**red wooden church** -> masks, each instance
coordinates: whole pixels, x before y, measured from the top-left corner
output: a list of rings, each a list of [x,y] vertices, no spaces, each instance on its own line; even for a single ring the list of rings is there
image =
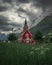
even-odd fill
[[[34,39],[33,41],[32,34],[29,32],[27,22],[25,19],[24,29],[23,34],[22,32],[18,39],[18,42],[27,43],[34,44]]]

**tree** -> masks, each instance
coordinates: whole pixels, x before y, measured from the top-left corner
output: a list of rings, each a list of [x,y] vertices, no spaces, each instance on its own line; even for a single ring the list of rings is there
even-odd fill
[[[8,40],[11,41],[15,41],[17,38],[15,34],[16,33],[10,33],[8,36]]]
[[[50,43],[52,43],[52,36],[50,39]]]
[[[52,32],[51,32],[48,34],[50,43],[52,43]]]
[[[34,36],[34,40],[37,42],[41,43],[43,40],[42,36],[43,38],[43,36],[42,32],[38,30],[37,30]]]
[[[46,35],[44,39],[45,41],[45,43],[49,43],[50,39],[48,35]]]

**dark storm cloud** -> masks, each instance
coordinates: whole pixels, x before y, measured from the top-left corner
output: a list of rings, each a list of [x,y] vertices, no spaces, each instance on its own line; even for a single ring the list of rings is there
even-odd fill
[[[1,27],[0,25],[0,30],[5,31],[9,31],[10,29],[11,28],[7,25],[2,25]]]
[[[21,27],[23,25],[13,22],[15,23],[10,23],[9,25],[16,27]]]
[[[29,0],[15,0],[21,3],[29,3]]]
[[[14,29],[15,27],[18,28],[21,26],[17,24],[11,24],[13,23],[5,25],[0,25],[0,30],[5,31],[11,31],[13,27]]]
[[[27,11],[22,8],[18,8],[20,9],[17,9],[17,11],[24,12],[26,13]]]
[[[44,12],[48,10],[46,9],[51,7],[49,6],[52,6],[52,0],[16,0],[18,4],[19,1],[20,3],[19,2],[19,6],[21,2],[22,4],[25,3],[32,3],[32,5],[30,6],[38,8],[42,8],[43,13]],[[21,10],[22,12],[22,9],[20,9]],[[23,10],[23,11],[24,11],[25,10]]]
[[[9,24],[0,25],[0,30],[5,31],[11,31],[12,29],[13,28],[18,27],[16,28],[21,27],[21,24],[11,23],[7,23]]]
[[[16,2],[17,5],[18,2],[23,3],[28,3],[32,2],[33,4],[37,6],[42,6],[40,5],[45,6],[47,6],[52,5],[52,0],[3,0],[4,4],[5,2],[8,3],[12,3],[13,1]]]
[[[40,3],[47,6],[52,5],[52,0],[39,0]]]
[[[19,5],[25,3],[30,3],[30,2],[34,5],[32,6],[41,7],[43,9],[47,7],[47,6],[51,6],[52,4],[52,0],[3,0],[4,4],[6,1],[6,3],[10,3],[11,4],[13,2],[17,2],[15,3]]]
[[[8,21],[10,20],[8,18],[3,16],[4,15],[0,15],[0,25],[4,25],[8,24],[7,20]]]
[[[6,11],[8,8],[4,6],[0,6],[0,12]]]
[[[52,0],[32,0],[33,4],[39,6],[48,6],[52,5]]]
[[[19,26],[19,24],[15,23],[11,23],[13,22],[9,23],[7,22],[10,21],[7,17],[0,15],[0,25],[10,25],[15,26]]]
[[[4,3],[11,3],[13,1],[11,0],[3,0]]]
[[[32,4],[32,8],[34,5],[34,7],[38,7],[42,8],[42,11],[45,12],[46,12],[48,8],[52,7],[52,0],[31,0]],[[49,11],[50,11],[50,10],[49,9]]]
[[[0,15],[0,30],[5,31],[7,31],[11,30],[11,27],[19,27],[23,25],[15,23],[10,22],[12,23],[8,23],[9,19],[7,17]]]
[[[3,0],[4,3],[12,3],[13,1],[19,3],[17,2],[24,3],[29,3],[29,0]]]
[[[5,25],[1,26],[0,25],[0,30],[5,31],[12,31],[12,28],[18,28],[16,29],[20,28],[22,28],[17,25],[16,27],[15,23],[13,26],[13,24],[11,25],[7,25],[3,26]]]
[[[32,3],[32,5],[30,6],[35,7],[39,9],[39,7],[42,8],[42,10],[45,12],[47,7],[52,6],[52,0],[3,0],[3,2],[5,4],[7,3],[7,5],[9,4],[9,5],[12,5],[10,8],[8,7],[3,5],[1,2],[2,6],[0,5],[0,12],[3,12],[7,10],[9,11],[15,8],[14,8],[16,4],[19,4],[16,6],[15,10],[17,10],[17,13],[19,14],[19,11],[21,15],[22,13],[25,13],[27,16],[32,22],[33,18],[36,18],[36,14],[34,12],[32,13],[32,12],[30,12],[28,10],[25,10],[23,9],[23,6],[20,8],[19,5],[23,4],[24,2],[26,5],[27,3]],[[11,29],[11,27],[20,27],[22,25],[14,22],[14,23],[9,20],[9,17],[7,18],[7,17],[4,17],[4,15],[0,15],[0,30],[7,31]],[[19,7],[19,9],[16,8]],[[10,23],[7,22],[10,21]],[[8,8],[10,9],[8,10]],[[13,2],[13,4],[12,3]],[[13,4],[15,4],[13,5]],[[14,7],[13,7],[14,6]],[[30,8],[31,9],[31,8]],[[5,12],[6,13],[6,12]],[[37,13],[38,14],[38,13]],[[11,27],[10,26],[11,26]]]

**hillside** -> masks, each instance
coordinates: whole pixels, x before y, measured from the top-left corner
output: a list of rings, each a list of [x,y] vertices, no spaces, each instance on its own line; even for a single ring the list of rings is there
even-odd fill
[[[35,33],[36,30],[40,30],[43,34],[45,34],[49,33],[52,29],[52,15],[45,17],[41,22],[34,27],[30,29],[30,31],[32,34],[36,34]]]

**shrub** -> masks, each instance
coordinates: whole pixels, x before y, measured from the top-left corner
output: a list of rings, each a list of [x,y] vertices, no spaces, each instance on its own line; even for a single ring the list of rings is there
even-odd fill
[[[34,36],[34,40],[37,40],[35,41],[41,43],[43,40],[42,36],[43,38],[43,36],[41,31],[37,30]]]
[[[8,40],[11,41],[15,41],[17,38],[15,34],[16,33],[10,33],[8,36]]]

